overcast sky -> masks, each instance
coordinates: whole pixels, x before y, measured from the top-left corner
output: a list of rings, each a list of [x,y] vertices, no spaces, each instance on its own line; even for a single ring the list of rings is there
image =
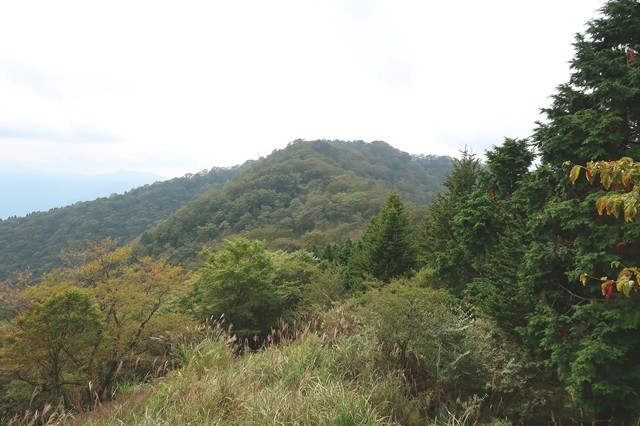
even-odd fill
[[[382,140],[409,153],[455,155],[466,145],[479,153],[508,137],[527,137],[556,86],[568,80],[573,38],[604,3],[599,0],[428,0],[154,1],[25,1],[0,2],[0,168],[76,172],[91,174],[124,170],[151,172],[171,177],[217,166],[229,166],[266,155],[296,139]]]

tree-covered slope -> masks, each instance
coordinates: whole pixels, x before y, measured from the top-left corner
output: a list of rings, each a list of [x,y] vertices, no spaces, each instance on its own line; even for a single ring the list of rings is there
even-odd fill
[[[440,189],[445,175],[450,169],[451,161],[449,157],[413,156],[398,150],[383,142],[322,141],[297,141],[255,163],[253,167],[225,185],[207,192],[198,199],[184,206],[168,219],[141,237],[141,248],[145,253],[156,255],[169,253],[176,261],[184,261],[193,257],[202,247],[240,233],[252,239],[265,240],[272,249],[293,249],[309,243],[322,243],[358,237],[369,220],[376,212],[391,189],[395,189],[409,205],[426,205]]]
[[[132,241],[145,231],[166,218],[182,205],[195,199],[200,195],[213,187],[229,180],[239,172],[240,168],[229,169],[215,168],[208,172],[204,172],[143,186],[122,194],[74,204],[68,207],[52,209],[47,212],[32,213],[25,217],[8,219],[0,222],[0,280],[7,278],[11,273],[29,271],[37,274],[48,271],[60,264],[59,254],[85,244],[87,240],[97,241],[107,237],[116,237],[124,244]]]

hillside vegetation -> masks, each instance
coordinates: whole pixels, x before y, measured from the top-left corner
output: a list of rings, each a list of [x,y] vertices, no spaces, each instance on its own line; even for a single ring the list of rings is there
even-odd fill
[[[65,252],[82,247],[88,241],[95,241],[109,237],[118,238],[122,244],[131,243],[142,233],[164,219],[181,206],[197,197],[213,187],[228,181],[238,173],[241,168],[224,169],[216,167],[212,170],[139,187],[123,194],[117,194],[92,201],[80,202],[67,207],[29,214],[25,217],[11,218],[0,222],[0,244],[3,259],[0,263],[0,280],[4,280],[16,272],[28,272],[38,275],[61,265],[60,255]]]
[[[458,310],[444,303],[444,293],[425,289],[413,289],[395,296],[388,292],[378,295],[395,307],[402,305],[402,297],[421,296],[429,302],[412,306],[420,319],[435,321],[439,317],[440,327],[432,326],[417,334],[421,337],[411,342],[411,351],[429,347],[445,349],[447,336],[455,335],[459,347],[453,352],[445,352],[439,357],[436,350],[411,365],[413,369],[421,369],[420,379],[408,383],[409,371],[401,368],[389,336],[377,327],[376,319],[387,320],[392,314],[388,308],[380,312],[367,311],[381,307],[369,298],[362,301],[358,311],[366,314],[371,323],[360,324],[344,311],[333,312],[322,321],[272,332],[276,345],[238,358],[228,344],[229,335],[220,327],[202,339],[198,345],[181,348],[182,369],[152,384],[123,387],[121,397],[89,414],[63,419],[71,424],[102,425],[134,424],[139,425],[179,424],[308,425],[385,425],[470,424],[493,417],[493,425],[510,424],[505,418],[544,422],[545,417],[533,417],[533,410],[546,403],[531,397],[536,389],[527,387],[535,370],[511,357],[502,339],[490,332],[488,324],[473,323]]]
[[[375,212],[390,189],[397,188],[409,202],[423,206],[442,188],[441,184],[451,165],[450,157],[426,156],[410,156],[382,142],[299,141],[269,156],[229,169],[219,168],[138,188],[121,195],[115,195],[23,217],[0,221],[0,242],[3,258],[0,264],[0,281],[15,273],[32,273],[36,276],[62,265],[61,255],[67,251],[80,249],[89,241],[97,241],[108,237],[115,238],[122,244],[132,243],[142,236],[140,252],[155,255],[170,255],[175,262],[193,259],[203,246],[237,234],[268,241],[273,248],[296,249],[313,242],[343,241],[358,235]]]
[[[576,39],[570,82],[559,86],[530,139],[504,139],[485,152],[485,162],[466,150],[458,159],[409,156],[381,142],[299,141],[255,163],[230,181],[203,194],[142,235],[138,244],[121,246],[111,237],[65,253],[63,266],[37,278],[17,274],[0,287],[0,421],[10,424],[298,424],[379,425],[470,424],[515,425],[548,424],[637,425],[640,421],[640,226],[640,167],[635,160],[640,152],[640,3],[636,0],[610,0]],[[447,170],[440,193],[432,189],[434,170]]]
[[[55,207],[67,206],[85,200],[91,200],[111,194],[120,194],[135,188],[158,181],[167,180],[161,176],[149,173],[120,171],[111,173],[92,175],[85,175],[70,173],[60,173],[31,170],[27,171],[18,171],[3,169],[0,173],[0,198],[2,202],[0,206],[0,219],[4,220],[10,217],[19,217],[36,212],[43,212]]]
[[[267,241],[269,248],[295,250],[311,243],[323,245],[329,242],[342,242],[351,238],[357,238],[391,189],[395,188],[408,203],[423,206],[431,201],[442,188],[442,183],[452,164],[449,157],[427,156],[412,156],[398,150],[383,142],[297,141],[256,163],[252,168],[224,186],[210,191],[183,207],[165,221],[143,235],[141,241],[144,253],[156,255],[169,253],[174,260],[183,261],[194,257],[203,246],[213,244],[234,235]],[[415,221],[424,210],[415,213]]]

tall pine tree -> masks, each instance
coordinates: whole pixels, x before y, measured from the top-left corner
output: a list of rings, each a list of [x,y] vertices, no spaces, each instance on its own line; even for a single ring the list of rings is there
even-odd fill
[[[582,181],[572,187],[561,164],[566,160],[581,164],[591,160],[616,159],[623,156],[638,157],[640,146],[640,63],[636,55],[640,49],[640,3],[636,0],[612,0],[604,6],[599,17],[589,22],[586,32],[576,37],[574,58],[571,63],[573,72],[568,83],[560,85],[551,106],[543,110],[548,120],[537,125],[534,140],[541,154],[542,168],[537,174],[546,180],[550,194],[541,210],[530,214],[529,227],[531,237],[522,266],[521,283],[530,288],[535,297],[535,308],[528,316],[528,325],[522,328],[522,335],[530,344],[543,350],[548,360],[580,406],[587,409],[596,421],[626,422],[640,415],[640,313],[637,300],[618,298],[604,299],[599,286],[581,286],[577,279],[582,272],[595,276],[611,275],[611,261],[634,264],[639,256],[640,227],[597,216],[592,205],[600,188]],[[617,242],[629,242],[622,251]]]
[[[393,279],[411,274],[416,265],[416,251],[408,216],[399,195],[396,191],[391,191],[378,214],[369,224],[362,238],[361,247],[360,265],[363,271],[384,282],[389,282]]]
[[[449,192],[436,200],[425,223],[423,245],[424,258],[444,285],[467,297],[504,327],[513,330],[522,343],[553,368],[568,390],[566,399],[595,421],[629,422],[640,415],[640,315],[638,297],[627,298],[616,293],[610,298],[603,297],[600,286],[582,286],[578,279],[582,272],[596,277],[618,275],[611,267],[612,261],[635,266],[640,255],[640,227],[597,214],[593,205],[601,188],[582,179],[572,186],[562,165],[567,160],[581,165],[591,160],[614,160],[624,156],[639,158],[640,145],[640,3],[636,0],[610,0],[602,9],[599,17],[589,22],[586,32],[576,36],[572,73],[569,82],[558,87],[551,106],[543,110],[547,118],[538,124],[532,139],[540,154],[540,166],[534,173],[528,174],[526,165],[531,157],[518,141],[507,140],[503,148],[488,153],[489,167],[473,182],[464,187],[448,185]]]
[[[472,153],[465,149],[460,159],[454,159],[452,170],[445,180],[444,185],[447,189],[445,193],[439,194],[430,206],[420,231],[419,245],[421,261],[424,265],[434,269],[437,280],[460,297],[464,287],[472,275],[468,253],[468,244],[472,243],[456,234],[455,217],[479,187],[482,167],[478,158]],[[458,216],[459,223],[467,219],[462,216]],[[485,191],[486,199],[489,195]]]
[[[532,202],[527,198],[531,188],[535,188],[537,183],[529,171],[534,156],[526,140],[506,139],[502,145],[494,147],[486,152],[487,163],[481,178],[483,184],[456,213],[456,233],[461,239],[468,240],[466,254],[472,271],[464,289],[465,298],[473,303],[476,308],[495,319],[498,326],[508,333],[513,335],[518,326],[526,324],[526,313],[531,311],[531,299],[529,289],[518,280],[525,250],[524,242],[531,239],[525,225]]]

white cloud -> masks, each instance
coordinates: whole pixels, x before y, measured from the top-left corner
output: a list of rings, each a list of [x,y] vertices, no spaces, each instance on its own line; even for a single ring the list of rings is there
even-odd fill
[[[110,2],[66,1],[0,3],[0,144],[5,154],[0,159],[0,167],[15,166],[90,172],[126,169],[178,174],[237,163],[263,156],[297,138],[382,140],[411,153],[454,154],[467,143],[478,153],[507,136],[526,137],[555,86],[567,80],[572,36],[603,2],[594,0],[487,1],[419,2],[400,0],[311,2],[290,0],[281,2],[163,1]],[[93,135],[106,136],[101,146],[79,143]]]

